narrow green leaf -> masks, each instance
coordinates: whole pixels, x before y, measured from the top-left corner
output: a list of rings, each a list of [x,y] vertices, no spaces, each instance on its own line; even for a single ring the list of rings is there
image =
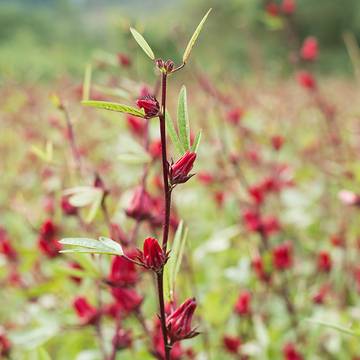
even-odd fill
[[[85,222],[89,224],[90,223],[92,222],[96,215],[101,205],[101,204],[103,197],[103,191],[99,189],[100,191],[96,193],[90,208],[88,213],[85,219]]]
[[[194,142],[192,146],[192,151],[196,153],[198,150],[199,145],[201,140],[202,135],[202,131],[200,130],[197,134],[195,138]]]
[[[38,360],[51,360],[51,358],[47,351],[43,348],[42,347],[38,349]]]
[[[313,319],[304,319],[308,322],[331,328],[338,331],[348,335],[360,337],[360,333],[351,329],[336,324],[330,323],[324,321]]]
[[[169,113],[166,110],[166,115],[165,117],[167,130],[172,142],[174,145],[175,149],[179,155],[183,155],[184,154],[186,150],[183,147],[181,143],[175,128],[172,120]]]
[[[124,253],[122,248],[120,244],[113,240],[109,238],[105,237],[100,237],[99,240],[101,242],[106,246],[109,248],[113,249],[114,251],[120,255],[124,255]]]
[[[190,131],[188,114],[187,103],[187,97],[186,88],[187,87],[183,86],[182,87],[179,94],[178,103],[178,109],[177,116],[179,136],[182,146],[185,150],[185,151],[190,149]]]
[[[187,228],[185,228],[182,220],[179,224],[174,237],[171,250],[171,255],[168,264],[168,279],[169,293],[170,299],[172,298],[174,293],[175,287],[176,278],[179,271],[182,260],[184,250],[187,236]]]
[[[189,57],[192,49],[198,37],[207,18],[212,9],[210,8],[201,21],[197,27],[191,38],[188,43],[183,55],[183,62],[186,63],[187,63]]]
[[[155,56],[151,48],[147,42],[144,38],[138,31],[133,28],[130,28],[131,33],[138,44],[148,56],[150,59],[154,60],[155,58]]]
[[[61,244],[66,245],[78,246],[88,248],[96,249],[100,247],[101,247],[101,242],[97,240],[89,238],[64,238],[59,241]]]
[[[120,256],[124,254],[122,248],[119,244],[112,240],[108,238],[101,237],[99,240],[96,240],[88,238],[66,238],[61,240],[60,243],[66,245],[70,245],[75,246],[74,248],[61,250],[60,252],[65,253],[85,253],[117,255]]]
[[[81,100],[89,100],[90,96],[91,85],[92,69],[91,64],[88,64],[85,69],[85,72],[83,84],[83,99]]]
[[[139,117],[144,118],[145,116],[144,110],[137,109],[133,107],[127,105],[116,103],[103,101],[87,100],[86,101],[82,101],[82,104],[86,106],[94,107],[100,109],[104,109],[117,112],[124,113],[125,113]]]

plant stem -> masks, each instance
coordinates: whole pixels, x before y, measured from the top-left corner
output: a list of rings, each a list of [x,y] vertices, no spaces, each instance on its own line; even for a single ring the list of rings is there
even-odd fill
[[[162,72],[162,89],[161,110],[159,115],[162,157],[163,182],[164,184],[164,205],[165,207],[163,223],[163,230],[162,247],[164,252],[166,253],[168,240],[170,217],[171,197],[171,192],[169,184],[169,167],[167,159],[166,136],[166,125],[165,121],[166,101],[166,94],[167,74]],[[157,285],[160,313],[160,319],[163,337],[164,345],[165,360],[170,360],[170,354],[171,346],[168,342],[168,339],[166,325],[166,320],[164,296],[163,277],[163,271],[157,274]]]
[[[164,301],[163,280],[163,272],[157,274],[157,286],[159,302],[160,312],[160,319],[162,332],[163,336],[164,346],[165,360],[170,360],[170,354],[171,346],[168,342],[167,330],[166,325],[165,303]]]

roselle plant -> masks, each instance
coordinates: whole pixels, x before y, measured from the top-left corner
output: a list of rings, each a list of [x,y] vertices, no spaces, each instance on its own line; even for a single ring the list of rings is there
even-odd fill
[[[169,235],[171,223],[171,206],[172,194],[176,187],[187,182],[195,174],[191,173],[196,158],[196,154],[201,138],[200,131],[192,142],[188,115],[186,87],[182,87],[179,96],[176,128],[170,117],[167,108],[168,78],[184,68],[188,61],[192,49],[211,10],[210,9],[198,25],[183,54],[182,63],[178,66],[171,60],[156,59],[153,51],[142,35],[132,27],[130,30],[135,40],[149,58],[153,61],[159,75],[161,86],[161,98],[157,100],[157,94],[146,93],[136,100],[137,107],[111,102],[87,99],[89,95],[90,77],[88,70],[84,82],[84,96],[83,105],[127,114],[137,135],[147,137],[145,148],[150,149],[148,136],[136,119],[141,118],[147,121],[159,121],[160,149],[162,168],[163,213],[160,222],[162,229],[162,241],[150,236],[144,240],[143,249],[135,252],[123,250],[122,243],[129,244],[119,236],[114,239],[100,236],[98,240],[86,238],[66,238],[61,240],[59,244],[76,247],[61,250],[62,253],[77,253],[106,254],[115,256],[109,281],[112,293],[122,308],[136,312],[147,334],[149,331],[140,311],[142,299],[132,288],[137,281],[134,267],[140,267],[152,272],[156,279],[156,286],[159,309],[159,331],[155,338],[155,343],[150,350],[156,358],[167,360],[178,358],[179,342],[197,336],[198,332],[192,324],[192,320],[197,304],[195,298],[185,300],[180,306],[176,306],[177,295],[174,291],[175,278],[181,262],[185,238],[182,234],[182,223],[178,227],[178,231],[171,250],[169,250]],[[137,226],[144,220],[149,220],[155,223],[159,219],[154,219],[152,213],[153,201],[145,190],[147,169],[145,169],[141,185],[134,194],[130,208],[125,213],[137,221],[134,231],[134,236],[129,240],[132,245],[136,245]],[[96,326],[98,337],[102,337],[100,325],[101,309],[96,309],[83,298],[79,297],[74,302],[74,306],[83,324]],[[99,175],[96,176],[90,198],[95,197],[95,202],[102,207],[105,218],[109,223],[110,235],[116,230],[111,225],[106,204],[107,190]],[[102,350],[104,359],[115,359],[117,351],[127,347],[131,341],[130,334],[121,329],[119,320],[113,340],[113,347],[109,358],[104,346]],[[89,189],[75,188],[66,193],[70,197],[68,205],[66,197],[63,202],[63,208],[69,215],[77,213],[72,206],[82,202],[84,196],[89,197]],[[169,135],[180,157],[174,162],[168,155],[167,140]],[[51,237],[55,229],[44,223],[44,236]],[[169,298],[165,299],[164,280],[165,273],[170,287]],[[167,263],[171,261],[171,269],[166,272]],[[46,240],[47,247],[52,243]],[[45,250],[52,254],[52,250]]]

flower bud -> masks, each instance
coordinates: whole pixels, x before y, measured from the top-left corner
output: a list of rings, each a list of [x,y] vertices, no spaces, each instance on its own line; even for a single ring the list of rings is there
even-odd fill
[[[291,15],[295,12],[296,8],[296,4],[295,0],[283,0],[282,4],[281,5],[281,9],[283,13],[283,14],[287,15]]]
[[[322,272],[330,272],[332,267],[332,261],[330,255],[327,251],[321,251],[318,255],[317,264],[318,270]]]
[[[62,211],[64,214],[69,216],[76,215],[78,210],[77,209],[77,208],[70,203],[69,198],[68,196],[62,196],[61,201],[61,207]]]
[[[132,340],[131,331],[127,331],[123,329],[118,329],[112,340],[113,346],[118,350],[127,349],[125,348],[130,348],[132,344]]]
[[[318,43],[316,38],[311,36],[305,39],[301,49],[300,54],[303,60],[308,61],[315,61],[318,55]]]
[[[272,254],[273,258],[273,264],[276,269],[281,270],[285,270],[291,267],[292,267],[293,262],[292,255],[292,247],[290,243],[286,241],[286,243],[278,245],[279,246],[275,247]]]
[[[316,87],[316,81],[311,73],[306,71],[300,71],[297,75],[297,79],[299,84],[303,87],[310,90],[314,90]]]
[[[166,320],[166,324],[168,332],[168,335],[171,341],[171,343],[175,343],[177,341],[194,337],[198,335],[198,332],[191,328],[191,323],[193,315],[197,305],[195,298],[192,298],[187,300],[168,316]]]
[[[171,73],[173,71],[174,67],[175,66],[173,61],[169,59],[169,60],[166,61],[164,65],[164,68],[167,74]]]
[[[99,314],[96,308],[90,304],[88,302],[86,298],[84,297],[78,297],[73,301],[73,306],[75,310],[83,325],[95,324],[99,318]]]
[[[287,343],[283,348],[283,350],[284,360],[303,360],[303,359],[302,355],[298,352],[294,344],[290,343]]]
[[[223,338],[223,344],[227,352],[234,354],[237,354],[241,345],[241,341],[238,337],[234,336],[225,335]]]
[[[187,151],[177,162],[172,165],[171,164],[169,176],[170,178],[170,182],[172,185],[184,183],[190,179],[193,175],[189,174],[189,173],[193,167],[194,162],[196,158],[196,153]]]
[[[155,62],[156,65],[159,70],[162,71],[164,70],[164,61],[161,59],[156,59]]]
[[[146,119],[147,118],[151,118],[155,117],[159,114],[160,108],[159,104],[155,97],[151,95],[145,95],[137,100],[136,102],[138,107],[144,110]]]
[[[164,253],[158,242],[155,238],[148,238],[144,240],[143,251],[139,251],[138,259],[143,265],[145,267],[156,272],[160,272],[165,264],[168,258],[167,254]]]
[[[251,306],[250,308],[251,302],[251,295],[249,291],[243,291],[239,296],[234,309],[237,314],[241,316],[249,315],[251,312]]]
[[[152,218],[153,201],[148,192],[142,187],[135,188],[135,190],[129,207],[125,211],[126,215],[138,221],[147,220]]]

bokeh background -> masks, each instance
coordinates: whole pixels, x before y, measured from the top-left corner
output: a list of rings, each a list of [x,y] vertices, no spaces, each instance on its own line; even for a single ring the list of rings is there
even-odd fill
[[[128,30],[129,24],[145,29],[153,47],[158,54],[178,59],[182,49],[179,44],[183,45],[186,41],[190,29],[206,8],[213,7],[212,21],[207,25],[207,31],[202,34],[203,41],[198,44],[197,64],[219,75],[232,72],[242,77],[253,74],[261,70],[268,70],[273,75],[285,75],[289,73],[287,39],[277,36],[284,24],[281,20],[272,18],[261,11],[263,2],[259,0],[198,0],[194,1],[178,0],[129,0],[105,1],[77,0],[1,0],[0,5],[0,75],[2,80],[9,78],[21,81],[44,81],[68,74],[76,78],[82,74],[84,65],[93,56],[96,49],[112,52],[123,51],[128,52],[137,48],[130,38]],[[323,55],[317,65],[322,72],[343,75],[348,75],[352,70],[346,51],[343,38],[344,32],[352,32],[356,37],[360,37],[360,3],[356,0],[298,0],[296,13],[293,19],[300,39],[310,34],[318,37]],[[138,70],[143,68],[140,55]]]

